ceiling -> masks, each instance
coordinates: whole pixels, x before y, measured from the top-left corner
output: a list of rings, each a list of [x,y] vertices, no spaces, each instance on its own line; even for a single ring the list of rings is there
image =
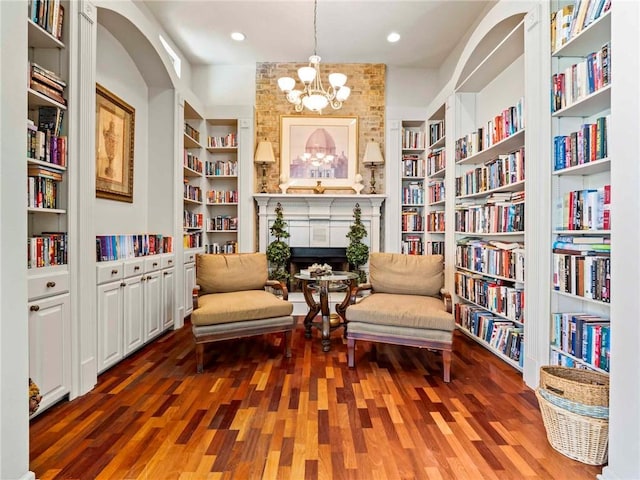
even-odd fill
[[[390,66],[414,68],[439,68],[461,39],[497,0],[319,0],[317,8],[317,54],[327,63],[383,63]],[[211,0],[137,0],[149,9],[192,65],[213,64],[217,65],[250,64],[258,62],[306,62],[314,48],[314,0],[237,0],[233,1]],[[243,43],[231,40],[230,33],[238,30],[247,36]],[[391,45],[385,38],[393,30],[401,35],[400,41]]]

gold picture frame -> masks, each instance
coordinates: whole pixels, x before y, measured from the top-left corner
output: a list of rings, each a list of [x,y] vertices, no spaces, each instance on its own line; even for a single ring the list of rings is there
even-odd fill
[[[358,118],[354,116],[283,116],[281,118],[280,161],[281,175],[288,180],[291,189],[312,188],[319,182],[328,189],[349,188],[354,184],[358,168]]]
[[[135,124],[135,109],[123,100],[100,85],[96,83],[96,197],[131,203],[133,202],[134,146]]]

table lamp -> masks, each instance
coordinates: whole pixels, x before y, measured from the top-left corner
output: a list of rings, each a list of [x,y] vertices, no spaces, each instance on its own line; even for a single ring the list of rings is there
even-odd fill
[[[379,143],[372,140],[372,141],[367,144],[365,152],[363,159],[363,163],[366,168],[370,168],[371,170],[370,189],[369,193],[373,194],[377,193],[375,186],[376,183],[375,178],[375,170],[378,165],[384,164],[384,159],[382,155]]]
[[[255,155],[254,159],[254,163],[258,164],[262,166],[262,178],[261,189],[260,193],[267,193],[267,181],[266,170],[267,164],[275,163],[275,158],[271,142],[270,142],[265,139],[264,141],[260,141],[257,146]]]

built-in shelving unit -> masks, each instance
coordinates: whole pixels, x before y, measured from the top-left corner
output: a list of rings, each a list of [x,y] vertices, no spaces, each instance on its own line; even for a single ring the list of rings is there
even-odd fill
[[[401,253],[420,255],[425,252],[425,244],[426,212],[429,192],[437,190],[436,180],[433,186],[427,187],[426,182],[426,124],[425,120],[417,121],[404,120],[402,124],[401,151],[401,246]]]
[[[445,180],[446,168],[446,150],[445,105],[443,104],[427,119],[428,128],[426,168],[426,174],[428,186],[427,197],[428,204],[425,216],[425,229],[426,233],[424,254],[444,254],[445,242],[445,218],[446,196]]]
[[[203,239],[205,211],[201,208],[203,203],[205,152],[202,142],[204,119],[186,100],[184,106],[183,160],[183,246],[186,251],[193,249],[200,250],[204,247]]]

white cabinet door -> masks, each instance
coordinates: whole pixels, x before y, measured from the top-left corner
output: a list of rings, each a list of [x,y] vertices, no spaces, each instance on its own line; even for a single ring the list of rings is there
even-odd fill
[[[98,374],[120,361],[123,357],[123,284],[122,280],[101,285],[98,285],[97,289],[98,340]]]
[[[42,398],[39,411],[42,411],[69,393],[71,381],[70,308],[69,293],[34,301],[29,303],[29,366],[30,376],[39,387]]]
[[[185,317],[191,314],[193,310],[193,290],[195,286],[196,276],[195,263],[185,263],[184,266],[184,284],[185,288],[184,295],[184,312]]]
[[[171,269],[166,269],[162,272],[163,276],[162,284],[163,290],[162,314],[163,322],[163,329],[165,330],[173,328],[174,324],[175,298],[175,268],[169,268]]]
[[[161,271],[157,271],[147,274],[143,283],[144,295],[145,341],[148,341],[160,334],[162,330],[162,320],[161,316],[162,296]]]
[[[126,356],[144,344],[144,313],[143,290],[142,275],[125,279],[123,306],[124,310],[123,320],[124,336],[124,355]]]

